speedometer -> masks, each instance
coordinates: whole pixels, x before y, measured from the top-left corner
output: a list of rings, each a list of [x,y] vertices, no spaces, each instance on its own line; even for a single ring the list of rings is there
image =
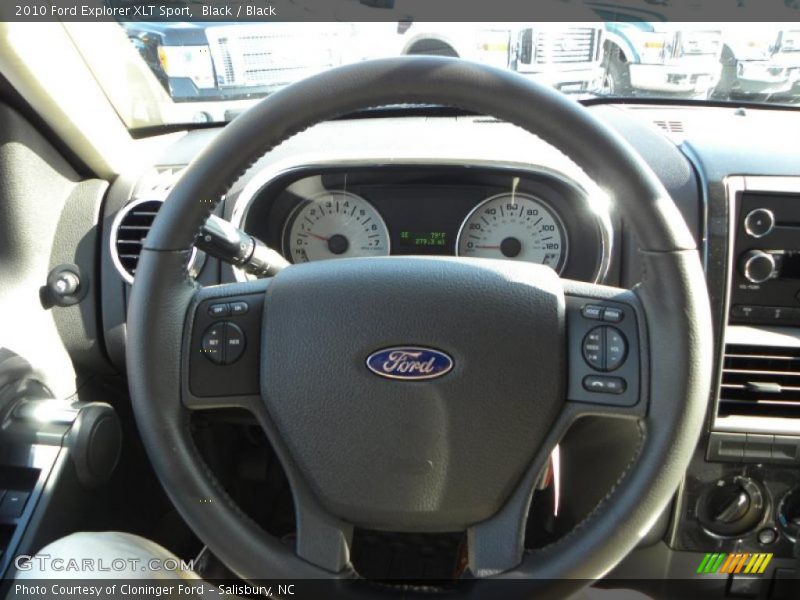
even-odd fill
[[[363,198],[352,193],[341,191],[327,191],[313,197],[295,209],[284,230],[284,249],[286,257],[294,263],[345,257],[384,256],[389,254],[389,234],[385,223],[375,208]]]
[[[557,214],[542,201],[528,194],[516,193],[504,193],[486,199],[473,209],[464,221],[458,234],[457,249],[458,256],[493,258],[526,261],[547,265],[560,272],[566,260],[567,250],[566,234],[562,223]]]

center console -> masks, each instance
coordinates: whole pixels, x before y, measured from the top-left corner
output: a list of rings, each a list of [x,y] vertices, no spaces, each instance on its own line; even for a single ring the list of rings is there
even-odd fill
[[[716,382],[707,435],[701,441],[678,498],[678,505],[669,543],[674,549],[707,554],[743,556],[741,568],[713,569],[719,577],[727,577],[727,596],[771,599],[796,598],[800,592],[800,497],[800,178],[768,177],[730,177],[727,182],[728,233],[727,288],[719,378]]]

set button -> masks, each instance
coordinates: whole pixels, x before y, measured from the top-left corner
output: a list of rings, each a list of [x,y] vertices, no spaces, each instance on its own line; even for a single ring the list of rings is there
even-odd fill
[[[240,359],[245,349],[246,341],[244,333],[238,325],[230,322],[219,322],[207,328],[203,335],[201,342],[201,352],[210,361],[218,365],[229,365]]]
[[[613,371],[621,367],[627,356],[627,341],[623,333],[614,327],[608,326],[600,326],[594,328],[587,333],[583,341],[582,350],[583,358],[589,366],[598,371]]]

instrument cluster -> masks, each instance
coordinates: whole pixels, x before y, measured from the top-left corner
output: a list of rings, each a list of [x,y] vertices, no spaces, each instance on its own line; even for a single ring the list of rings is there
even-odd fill
[[[547,265],[566,277],[599,282],[608,266],[611,234],[609,220],[603,218],[584,191],[573,182],[552,173],[492,167],[462,166],[387,166],[299,169],[272,179],[253,198],[237,200],[248,204],[238,211],[244,230],[280,250],[291,263],[347,258],[398,255],[444,255],[522,261]]]

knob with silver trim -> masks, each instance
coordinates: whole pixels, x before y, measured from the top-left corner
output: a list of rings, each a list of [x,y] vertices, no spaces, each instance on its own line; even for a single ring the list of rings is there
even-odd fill
[[[760,238],[765,236],[771,232],[775,226],[775,216],[771,210],[763,208],[757,208],[749,212],[744,219],[744,228],[748,235],[755,238]]]
[[[749,281],[753,283],[759,284],[777,276],[777,268],[775,259],[773,255],[767,252],[760,250],[750,250],[744,254],[741,260],[741,267],[742,275]]]
[[[762,521],[768,509],[767,498],[761,484],[752,478],[741,476],[736,476],[731,479],[722,479],[707,488],[699,497],[696,512],[699,521],[706,530],[720,536],[739,536],[756,528]]]

